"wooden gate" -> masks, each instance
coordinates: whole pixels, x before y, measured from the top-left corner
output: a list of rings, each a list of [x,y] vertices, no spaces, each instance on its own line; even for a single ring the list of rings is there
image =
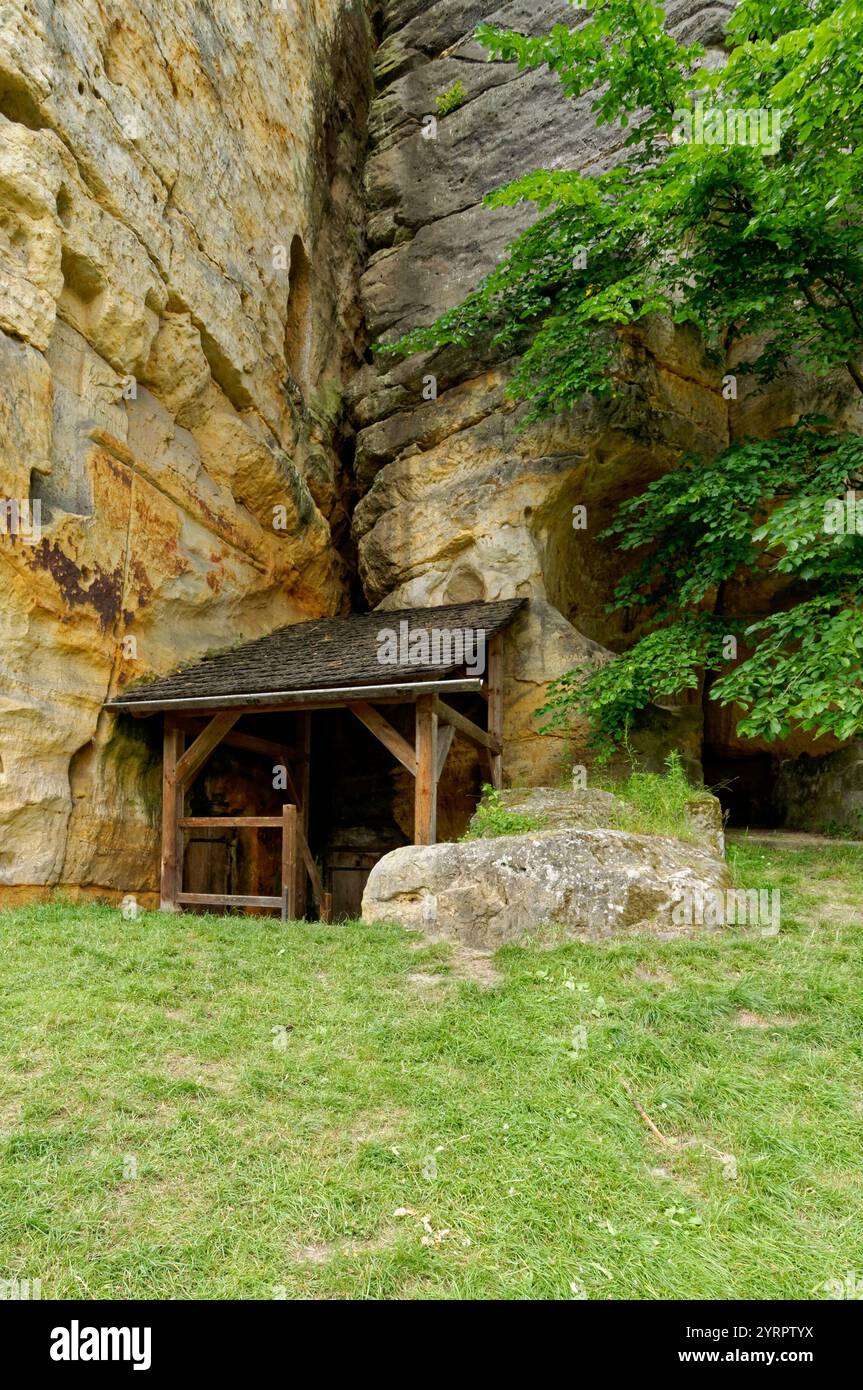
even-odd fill
[[[281,816],[204,817],[179,817],[176,822],[178,831],[197,829],[247,829],[282,828],[281,876],[281,893],[279,897],[226,894],[189,893],[182,891],[182,883],[176,895],[176,903],[222,907],[227,906],[280,908],[282,922],[296,916],[297,856],[297,809],[295,805],[285,804]],[[177,870],[182,878],[182,856]]]

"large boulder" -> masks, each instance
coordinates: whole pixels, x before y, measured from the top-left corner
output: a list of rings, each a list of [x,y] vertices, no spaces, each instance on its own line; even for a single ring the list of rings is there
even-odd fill
[[[682,901],[702,900],[730,886],[726,862],[709,850],[671,838],[633,834],[618,830],[565,828],[428,846],[405,846],[383,857],[370,873],[363,899],[362,916],[365,921],[392,921],[432,937],[481,948],[494,948],[535,934],[539,939],[593,941],[631,932],[654,931],[665,937],[685,934],[692,929],[676,921],[675,906]]]

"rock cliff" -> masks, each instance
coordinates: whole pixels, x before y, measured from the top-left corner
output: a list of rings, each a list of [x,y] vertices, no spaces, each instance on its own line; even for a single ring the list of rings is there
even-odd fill
[[[371,70],[371,33],[365,10],[333,0],[239,0],[78,4],[73,0],[14,0],[0,9],[0,496],[17,509],[0,538],[0,885],[88,884],[135,888],[153,886],[159,778],[148,735],[121,734],[100,707],[108,695],[145,672],[161,671],[298,617],[342,611],[350,602],[344,556],[348,521],[340,456],[341,392],[362,353],[362,325],[356,290],[362,244],[361,168]]]
[[[532,602],[507,650],[504,760],[514,780],[555,782],[563,759],[589,762],[583,729],[564,740],[537,736],[535,713],[551,677],[625,647],[637,630],[605,610],[621,560],[595,539],[620,503],[691,448],[710,456],[740,431],[774,429],[811,405],[806,384],[788,380],[766,399],[728,403],[694,336],[659,323],[626,341],[629,378],[616,398],[523,430],[520,409],[505,394],[511,363],[473,350],[397,361],[368,351],[453,306],[495,263],[532,208],[485,210],[484,193],[537,166],[602,168],[620,155],[620,132],[595,129],[587,102],[567,102],[553,76],[489,62],[471,35],[481,19],[536,32],[578,17],[562,0],[222,0],[135,1],[13,0],[0,8],[0,642],[0,892],[57,884],[132,891],[155,886],[159,802],[158,729],[117,722],[101,705],[124,685],[292,620],[366,604],[385,608],[528,595]],[[670,741],[681,745],[716,780],[745,765],[782,794],[765,815],[804,816],[814,775],[822,818],[835,819],[836,795],[862,797],[859,753],[798,741],[783,749],[741,750],[729,718],[695,693],[689,705],[657,714],[643,745],[654,757]],[[730,2],[670,0],[675,31],[718,50]],[[463,829],[471,806],[453,790],[452,834]],[[586,528],[573,526],[574,508],[585,508]]]
[[[848,428],[863,429],[859,399],[841,375],[818,383],[793,372],[766,392],[749,391],[741,375],[738,397],[725,400],[721,380],[736,362],[708,365],[694,336],[657,323],[624,341],[630,370],[625,388],[606,405],[591,404],[529,429],[520,428],[521,410],[504,395],[510,364],[451,351],[399,361],[379,356],[356,375],[349,390],[357,428],[357,481],[364,494],[353,516],[361,576],[369,601],[384,607],[527,595],[533,600],[509,651],[505,701],[505,763],[514,781],[556,781],[563,761],[590,764],[584,729],[575,728],[568,739],[538,736],[536,714],[550,679],[627,647],[640,634],[635,614],[609,614],[605,608],[626,565],[619,553],[595,540],[619,504],[691,450],[709,457],[743,434],[768,435],[809,411],[833,411]],[[370,113],[370,147],[366,175],[371,256],[361,284],[371,338],[385,342],[431,320],[460,301],[496,263],[508,242],[534,215],[530,205],[490,210],[481,205],[484,194],[535,168],[603,169],[620,157],[625,131],[594,127],[590,98],[566,100],[554,75],[489,61],[471,35],[481,19],[534,34],[578,22],[578,11],[560,0],[528,0],[495,6],[488,0],[390,0],[375,63],[377,96]],[[659,766],[664,748],[674,744],[715,783],[725,783],[740,821],[853,826],[863,794],[863,752],[800,736],[770,745],[738,739],[735,711],[721,709],[700,690],[675,710],[655,711],[635,745],[650,767]],[[679,38],[705,42],[710,61],[719,61],[731,0],[671,0],[665,10]],[[768,613],[777,599],[774,585],[729,586],[723,612]],[[584,507],[585,527],[573,528],[573,507]],[[807,793],[817,768],[818,810]],[[450,113],[436,116],[438,98],[447,94]]]
[[[510,364],[447,351],[393,364],[386,356],[361,369],[350,387],[357,437],[357,480],[364,493],[354,515],[361,578],[370,602],[386,607],[527,595],[533,600],[509,649],[505,707],[506,764],[513,779],[556,780],[564,753],[588,762],[583,729],[569,739],[538,736],[535,710],[543,703],[547,682],[576,665],[595,663],[630,634],[605,612],[620,560],[595,540],[621,500],[669,467],[685,449],[716,453],[728,440],[728,414],[718,369],[707,364],[694,337],[657,322],[650,333],[626,344],[632,371],[625,390],[605,406],[594,404],[525,430],[521,410],[505,394]],[[577,23],[577,12],[561,1],[498,5],[452,0],[423,5],[400,0],[386,6],[386,27],[375,61],[378,93],[370,114],[371,143],[366,174],[371,255],[361,286],[371,338],[385,342],[431,320],[461,299],[497,262],[510,238],[534,216],[531,206],[490,210],[481,205],[485,193],[537,167],[599,168],[615,160],[624,144],[621,131],[595,128],[589,101],[566,100],[554,75],[492,61],[471,38],[477,21],[488,20],[538,34],[557,22]],[[669,6],[677,31],[718,44],[729,6],[688,1]],[[697,707],[668,718],[668,732],[699,757],[701,713]],[[457,89],[460,99],[450,114],[435,117],[437,98]],[[575,507],[586,508],[587,529],[574,527]]]

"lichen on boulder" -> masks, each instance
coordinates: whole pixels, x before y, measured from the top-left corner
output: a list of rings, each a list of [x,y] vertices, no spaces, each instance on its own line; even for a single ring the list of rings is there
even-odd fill
[[[695,899],[726,890],[731,880],[724,860],[705,848],[666,837],[630,834],[621,830],[558,828],[520,835],[400,848],[382,858],[370,873],[361,911],[364,921],[391,921],[429,936],[479,948],[493,948],[532,937],[542,942],[561,939],[589,942],[635,932],[652,932],[670,938],[693,930],[676,922],[675,906],[687,895]]]
[[[429,936],[487,949],[523,939],[594,941],[631,932],[647,931],[669,936],[685,934],[698,922],[682,923],[679,903],[703,901],[727,888],[731,879],[724,858],[721,809],[715,798],[701,790],[681,803],[680,835],[639,833],[637,809],[622,797],[602,788],[531,787],[496,790],[474,816],[470,832],[462,841],[428,846],[406,846],[384,856],[370,873],[363,901],[363,920],[391,920]]]

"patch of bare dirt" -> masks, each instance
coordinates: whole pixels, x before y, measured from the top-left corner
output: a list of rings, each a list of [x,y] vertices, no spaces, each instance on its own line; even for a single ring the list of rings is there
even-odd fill
[[[776,1028],[793,1026],[794,1020],[788,1017],[776,1016],[765,1018],[751,1011],[743,1009],[738,1011],[735,1017],[735,1023],[740,1027],[753,1029],[766,1030]]]
[[[446,954],[441,956],[440,962],[445,968],[440,972],[418,970],[410,973],[406,978],[415,989],[424,994],[440,990],[449,983],[460,980],[470,981],[483,989],[492,989],[502,984],[503,976],[493,963],[494,952],[469,947],[455,942],[434,943],[444,948]],[[417,944],[416,949],[427,949],[430,944],[426,941]]]
[[[667,972],[660,969],[650,969],[640,964],[635,967],[634,973],[637,979],[643,982],[651,984],[661,984],[666,986],[670,986],[674,984],[674,978]]]
[[[0,1139],[7,1137],[17,1128],[24,1108],[23,1098],[18,1098],[0,1106]]]
[[[412,973],[407,976],[408,983],[421,992],[437,990],[447,982],[447,976],[443,974],[433,974],[419,971]]]
[[[339,1255],[355,1256],[374,1253],[389,1248],[395,1241],[397,1233],[392,1227],[386,1227],[379,1234],[363,1239],[343,1239],[327,1242],[319,1242],[297,1247],[292,1251],[292,1259],[299,1264],[323,1265]]]
[[[396,1143],[403,1126],[405,1111],[396,1108],[367,1111],[356,1115],[337,1133],[339,1139],[348,1138],[354,1148],[364,1144],[377,1144],[385,1146],[391,1146]]]
[[[300,1247],[294,1252],[294,1257],[298,1263],[307,1263],[319,1265],[326,1264],[332,1257],[336,1250],[335,1244],[322,1242]]]
[[[162,1060],[161,1067],[165,1074],[173,1079],[193,1081],[202,1084],[209,1084],[220,1090],[229,1091],[234,1089],[236,1082],[236,1071],[230,1063],[222,1061],[208,1061],[178,1053],[168,1053]]]
[[[492,989],[502,984],[503,976],[493,963],[493,953],[471,948],[461,945],[453,945],[451,949],[450,963],[452,968],[452,975],[456,978],[470,981],[485,989]]]
[[[814,926],[825,923],[832,926],[863,926],[863,911],[858,900],[851,899],[846,896],[848,885],[835,877],[813,880],[812,888],[816,891],[808,895],[805,910],[800,913],[801,918],[809,925]]]

